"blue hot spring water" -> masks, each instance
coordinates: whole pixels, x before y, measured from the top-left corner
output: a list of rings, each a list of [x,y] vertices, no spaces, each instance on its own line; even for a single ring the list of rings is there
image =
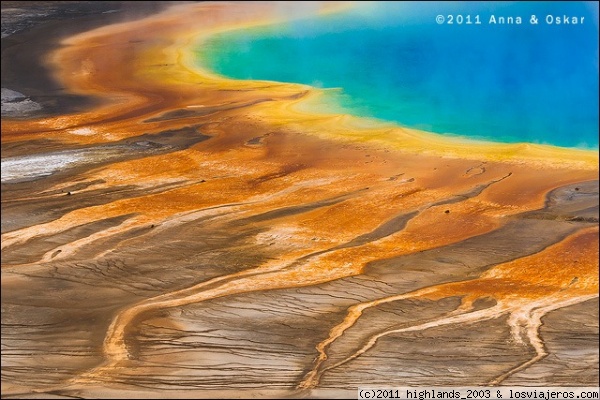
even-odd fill
[[[338,88],[330,97],[335,106],[351,114],[393,122],[400,125],[442,134],[449,134],[499,142],[525,142],[586,149],[598,149],[599,66],[598,61],[598,4],[585,2],[498,2],[464,3],[377,2],[363,4],[342,13],[311,17],[263,27],[238,30],[214,35],[197,48],[198,64],[230,78],[300,83],[323,88]],[[538,19],[537,25],[530,22],[532,15]]]

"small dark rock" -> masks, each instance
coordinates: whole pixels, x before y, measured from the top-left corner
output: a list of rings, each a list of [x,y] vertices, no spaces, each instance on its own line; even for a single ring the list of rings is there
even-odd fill
[[[450,213],[450,209],[449,211],[448,209],[444,211],[447,215],[448,214]]]

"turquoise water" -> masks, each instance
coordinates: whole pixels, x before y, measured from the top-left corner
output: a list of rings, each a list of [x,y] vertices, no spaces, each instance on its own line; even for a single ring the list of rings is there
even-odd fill
[[[198,62],[209,69],[230,78],[302,83],[324,88],[341,88],[331,99],[348,112],[442,134],[448,133],[501,142],[525,142],[593,149],[598,149],[598,3],[529,2],[519,3],[404,3],[382,2],[362,5],[341,14],[304,19],[268,27],[239,30],[214,36],[198,48]],[[546,15],[578,17],[579,24],[547,24]],[[499,24],[500,17],[513,17],[513,24]],[[442,15],[446,22],[440,25],[436,22],[436,15]],[[537,15],[538,25],[530,24],[531,15]],[[450,15],[454,24],[447,24]],[[497,23],[489,23],[493,16]]]

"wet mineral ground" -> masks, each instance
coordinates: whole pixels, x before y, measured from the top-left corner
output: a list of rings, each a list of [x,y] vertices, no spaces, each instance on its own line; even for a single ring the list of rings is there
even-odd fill
[[[127,398],[354,397],[358,386],[598,386],[598,152],[538,145],[463,143],[410,129],[366,128],[349,116],[303,114],[292,106],[315,95],[315,89],[301,85],[229,80],[189,67],[184,52],[193,39],[232,27],[267,23],[280,17],[272,3],[67,2],[2,2],[2,127],[1,168],[2,398],[123,397]]]

